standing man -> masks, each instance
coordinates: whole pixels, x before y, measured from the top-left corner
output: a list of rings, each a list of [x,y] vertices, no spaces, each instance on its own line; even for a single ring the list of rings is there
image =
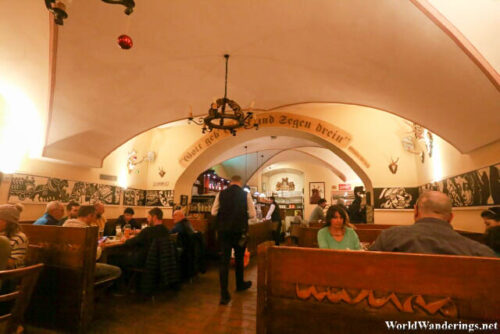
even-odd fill
[[[79,202],[71,201],[66,205],[67,216],[59,220],[59,225],[61,225],[62,226],[66,220],[71,219],[77,219],[78,217],[78,213],[80,206]]]
[[[360,223],[366,223],[366,201],[364,188],[362,186],[358,186],[354,188],[354,194],[355,198],[349,207],[349,214],[350,222],[355,224]]]
[[[231,178],[231,182],[228,188],[220,192],[216,197],[211,211],[212,215],[217,216],[217,225],[218,236],[222,253],[220,265],[220,282],[221,294],[220,305],[226,305],[230,302],[231,297],[228,291],[228,276],[231,251],[234,247],[235,257],[236,291],[244,291],[251,287],[252,281],[244,281],[244,267],[243,258],[247,240],[246,235],[248,231],[248,219],[255,217],[256,214],[253,202],[249,192],[245,192],[242,188],[242,178],[236,175]]]
[[[265,220],[269,221],[270,220],[273,224],[273,228],[275,224],[277,226],[276,227],[272,232],[274,240],[276,245],[279,245],[280,241],[282,226],[281,216],[279,210],[279,206],[276,201],[274,197],[270,197],[271,203],[265,219]]]

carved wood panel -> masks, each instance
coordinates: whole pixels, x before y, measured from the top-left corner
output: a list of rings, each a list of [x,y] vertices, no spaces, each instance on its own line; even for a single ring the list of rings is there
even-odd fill
[[[304,289],[300,289],[298,282],[296,285],[296,295],[298,299],[305,300],[309,299],[311,296],[319,302],[326,300],[332,303],[337,303],[344,302],[353,305],[361,302],[367,299],[367,305],[372,308],[379,308],[390,302],[398,311],[408,313],[416,313],[414,306],[417,306],[428,314],[433,315],[439,313],[446,317],[457,318],[458,311],[455,302],[449,297],[440,297],[440,299],[427,303],[423,296],[419,294],[405,297],[400,297],[393,292],[383,297],[375,297],[374,290],[364,289],[360,290],[355,296],[351,296],[344,288],[332,288],[328,287],[323,291],[318,291],[315,285],[311,285]]]

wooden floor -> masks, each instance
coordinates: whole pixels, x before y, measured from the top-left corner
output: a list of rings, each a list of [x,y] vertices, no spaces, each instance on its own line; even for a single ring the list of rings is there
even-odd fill
[[[167,291],[156,297],[154,303],[150,300],[141,300],[132,296],[119,297],[105,296],[98,300],[96,307],[96,312],[91,327],[90,333],[187,333],[256,333],[256,309],[257,291],[256,286],[257,272],[256,257],[245,270],[245,280],[252,280],[253,284],[248,291],[236,293],[234,283],[234,271],[230,271],[230,290],[232,297],[231,303],[226,306],[219,305],[219,289],[218,270],[215,263],[211,264],[207,273],[194,278],[192,283],[185,283],[179,292]]]

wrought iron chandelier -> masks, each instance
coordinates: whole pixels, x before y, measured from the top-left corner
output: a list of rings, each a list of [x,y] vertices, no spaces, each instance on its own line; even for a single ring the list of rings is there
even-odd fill
[[[63,25],[64,21],[68,16],[66,9],[67,5],[66,4],[68,0],[45,0],[45,4],[47,8],[54,16],[54,22],[59,25]],[[101,0],[104,2],[111,4],[118,4],[122,5],[126,7],[125,14],[130,15],[133,11],[135,4],[134,0]]]
[[[202,133],[210,132],[214,129],[219,129],[229,131],[234,136],[236,136],[236,129],[241,128],[249,129],[253,128],[258,129],[258,124],[251,122],[253,118],[253,112],[247,112],[246,114],[242,111],[240,106],[233,100],[227,99],[228,58],[229,60],[229,54],[224,55],[226,64],[225,71],[225,88],[224,97],[218,99],[212,103],[206,117],[195,120],[192,114],[188,117],[188,121],[196,124],[202,126]]]

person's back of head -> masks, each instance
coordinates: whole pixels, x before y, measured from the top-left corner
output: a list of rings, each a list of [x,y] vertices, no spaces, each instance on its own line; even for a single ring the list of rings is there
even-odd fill
[[[237,185],[241,187],[242,185],[242,180],[241,176],[237,175],[235,175],[231,177],[231,181],[230,184],[232,185],[234,185],[232,184]]]
[[[414,216],[416,221],[423,218],[435,218],[449,222],[453,219],[452,209],[452,203],[449,197],[445,194],[441,192],[437,191],[426,191],[420,195],[415,206]]]
[[[158,223],[162,222],[163,216],[163,212],[160,208],[156,207],[152,209],[147,213],[151,216],[152,222],[153,223]]]
[[[94,206],[90,205],[84,205],[83,207],[82,205],[78,211],[78,219],[87,223],[88,224],[92,223],[92,222],[95,218],[96,210]]]

